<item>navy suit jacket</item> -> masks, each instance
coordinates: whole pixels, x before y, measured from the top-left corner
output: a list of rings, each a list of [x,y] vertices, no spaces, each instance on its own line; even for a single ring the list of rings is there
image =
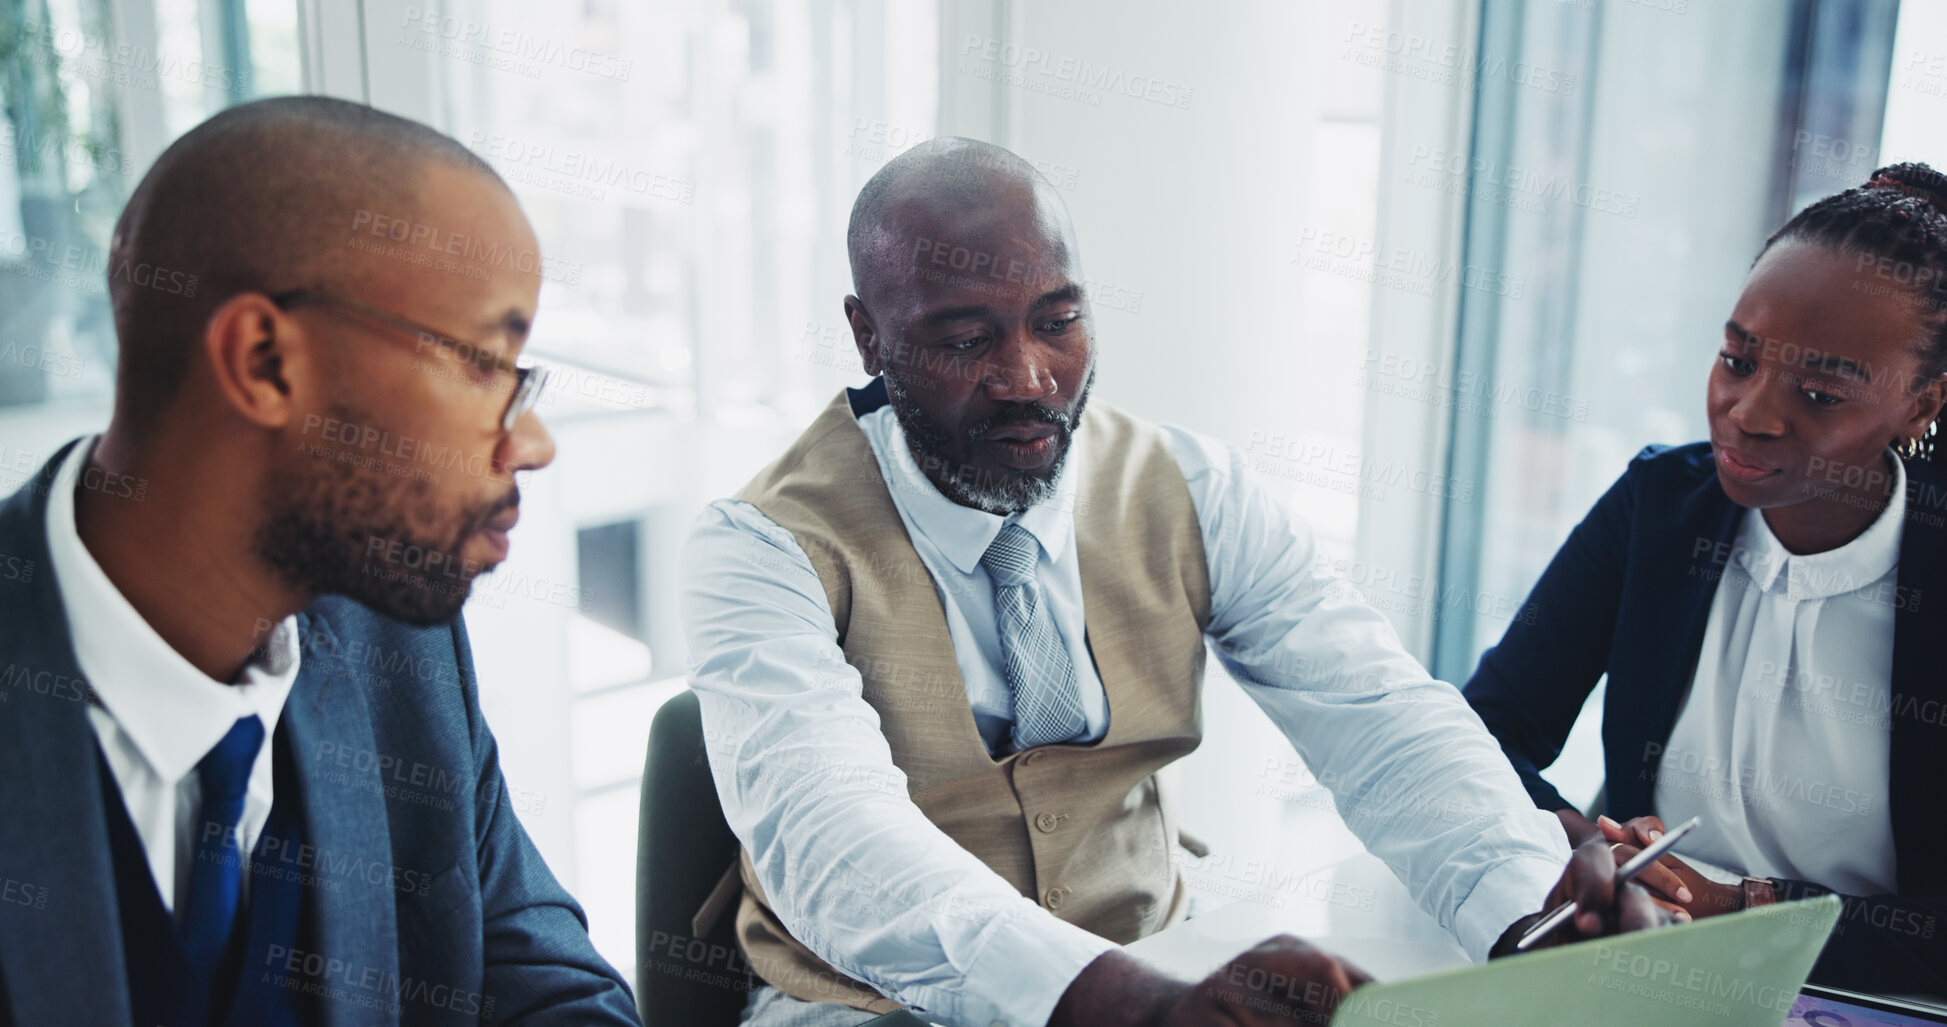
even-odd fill
[[[1721,490],[1708,444],[1645,448],[1569,536],[1529,596],[1530,619],[1513,621],[1499,644],[1487,651],[1464,691],[1542,809],[1572,808],[1538,773],[1554,762],[1589,692],[1606,672],[1608,679],[1603,712],[1607,812],[1618,821],[1654,813],[1654,787],[1662,753],[1695,672],[1712,601],[1743,512]],[[1907,514],[1899,557],[1891,689],[1891,733],[1888,800],[1895,842],[1898,894],[1847,897],[1845,912],[1814,973],[1814,981],[1869,991],[1947,995],[1947,824],[1935,791],[1947,783],[1947,566],[1947,476],[1929,460],[1907,461]],[[1798,898],[1825,892],[1816,882],[1783,881],[1782,898]],[[1807,844],[1847,844],[1841,839],[1807,839]]]
[[[413,628],[343,598],[325,598],[297,617],[303,649],[299,674],[280,717],[297,766],[304,838],[312,849],[282,855],[282,871],[307,875],[314,953],[243,971],[315,979],[334,994],[317,1000],[322,1022],[330,1024],[422,1023],[637,1024],[637,1013],[625,982],[592,948],[582,910],[554,879],[518,821],[497,761],[496,743],[481,715],[467,637],[459,617],[439,627]],[[47,492],[72,443],[0,507],[0,1024],[127,1024],[131,1018],[96,738],[86,715],[87,695],[49,559],[45,526]]]

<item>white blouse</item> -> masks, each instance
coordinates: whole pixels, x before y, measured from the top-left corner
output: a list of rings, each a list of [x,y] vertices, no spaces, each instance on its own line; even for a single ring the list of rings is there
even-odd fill
[[[1807,880],[1850,895],[1897,891],[1892,828],[1888,804],[1894,613],[1907,594],[1896,583],[1906,501],[1904,468],[1888,451],[1896,478],[1889,504],[1865,532],[1842,547],[1818,554],[1793,555],[1775,538],[1759,510],[1746,510],[1713,600],[1695,676],[1662,756],[1654,794],[1659,816],[1670,826],[1698,814],[1705,822],[1677,851],[1742,874]]]

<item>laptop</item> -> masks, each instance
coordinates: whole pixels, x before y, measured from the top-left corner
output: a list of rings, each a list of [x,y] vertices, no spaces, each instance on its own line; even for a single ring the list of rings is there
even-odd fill
[[[1801,1000],[1800,992],[1840,913],[1841,899],[1830,895],[1798,902],[1777,904],[1665,928],[1581,942],[1427,976],[1364,986],[1345,998],[1331,1020],[1332,1027],[1450,1027],[1475,1024],[1575,1023],[1580,1027],[1643,1027],[1648,1024],[1707,1023],[1715,1027],[1778,1027]],[[1827,1027],[1850,1027],[1864,1021],[1807,1019],[1799,1022]]]

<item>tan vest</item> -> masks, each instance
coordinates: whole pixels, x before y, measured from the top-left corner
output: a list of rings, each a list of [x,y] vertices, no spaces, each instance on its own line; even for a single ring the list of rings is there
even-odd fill
[[[1087,642],[1108,700],[1108,735],[1093,745],[1051,745],[993,759],[975,725],[934,580],[911,543],[865,435],[842,392],[795,444],[737,495],[793,534],[809,557],[827,593],[846,660],[863,675],[863,696],[877,711],[895,763],[907,776],[910,797],[933,824],[1047,911],[1111,941],[1127,944],[1180,920],[1187,902],[1171,853],[1177,838],[1176,816],[1156,777],[1159,769],[1197,748],[1200,738],[1200,694],[1209,606],[1207,564],[1193,504],[1180,470],[1155,429],[1099,401],[1089,404],[1078,432],[1075,528]],[[746,850],[736,930],[751,966],[762,979],[797,998],[890,1013],[901,1006],[830,966],[790,935],[765,901]],[[847,882],[848,900],[867,905],[887,901],[872,881]]]

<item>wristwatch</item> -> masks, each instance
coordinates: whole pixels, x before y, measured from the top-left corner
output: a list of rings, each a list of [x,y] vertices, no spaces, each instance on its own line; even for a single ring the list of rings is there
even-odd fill
[[[1742,881],[1743,908],[1750,909],[1772,904],[1777,901],[1776,889],[1769,878],[1745,876]]]

